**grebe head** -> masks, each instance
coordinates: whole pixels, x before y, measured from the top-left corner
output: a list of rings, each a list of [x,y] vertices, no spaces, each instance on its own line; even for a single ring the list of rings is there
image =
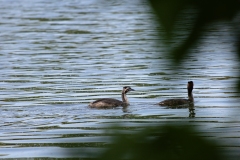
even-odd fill
[[[123,86],[123,91],[121,92],[125,94],[131,91],[136,91],[129,86],[125,86],[124,88]]]

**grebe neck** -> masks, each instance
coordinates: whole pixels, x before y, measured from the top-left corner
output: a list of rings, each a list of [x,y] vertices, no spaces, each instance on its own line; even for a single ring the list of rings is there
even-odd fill
[[[194,100],[193,96],[192,91],[191,89],[188,89],[188,100],[191,102],[195,101]]]
[[[122,95],[122,99],[123,103],[129,104],[129,102],[125,92],[123,90]]]

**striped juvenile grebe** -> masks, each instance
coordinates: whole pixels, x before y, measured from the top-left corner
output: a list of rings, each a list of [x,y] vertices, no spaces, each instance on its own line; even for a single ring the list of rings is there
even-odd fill
[[[193,103],[194,101],[193,95],[192,92],[194,84],[193,81],[189,81],[187,85],[188,95],[188,99],[168,99],[163,101],[159,103],[158,104],[162,106],[177,106],[186,104]]]
[[[89,106],[89,107],[96,108],[111,108],[121,106],[125,107],[129,105],[129,102],[127,98],[126,94],[131,91],[133,91],[135,90],[128,86],[124,86],[126,87],[123,87],[122,94],[122,101],[116,100],[118,99],[107,98],[99,99],[95,101],[90,103]]]

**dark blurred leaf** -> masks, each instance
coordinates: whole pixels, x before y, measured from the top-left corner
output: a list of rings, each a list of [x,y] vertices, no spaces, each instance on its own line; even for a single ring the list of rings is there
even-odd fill
[[[170,35],[173,29],[175,23],[177,19],[178,14],[184,9],[185,5],[187,5],[189,0],[153,0],[149,0],[149,1],[157,16],[159,21],[164,28],[166,32],[166,33]]]
[[[176,23],[178,21],[184,20],[185,17],[179,17],[178,15],[184,11],[184,10],[189,9],[195,10],[196,15],[197,15],[193,25],[191,29],[189,29],[190,32],[188,37],[183,41],[181,45],[174,50],[172,54],[176,62],[180,62],[188,53],[189,49],[195,44],[197,43],[201,36],[204,32],[203,28],[208,25],[212,24],[214,22],[221,20],[232,20],[237,14],[240,10],[240,0],[201,0],[197,1],[191,0],[149,0],[150,3],[158,18],[160,24],[162,25],[166,32],[167,38],[171,39],[172,32],[174,31]]]
[[[207,30],[206,29],[207,27],[212,25],[216,22],[223,21],[228,22],[228,24],[237,25],[231,22],[238,14],[240,10],[240,0],[148,0],[151,6],[156,14],[157,20],[164,29],[166,37],[165,40],[166,41],[174,39],[174,34],[171,34],[178,28],[182,26],[176,26],[185,24],[177,22],[182,22],[190,15],[184,16],[178,16],[186,10],[190,10],[194,11],[195,17],[192,23],[191,28],[188,29],[189,34],[186,34],[186,38],[181,41],[178,45],[174,47],[170,55],[173,57],[173,62],[175,62],[175,65],[179,65],[182,60],[186,58],[190,54],[189,50],[193,47],[198,45],[201,37]],[[240,52],[239,35],[240,29],[239,25],[234,27],[238,30],[230,30],[236,35],[237,43],[238,56],[240,60]],[[238,87],[240,92],[240,77],[239,80]]]
[[[117,136],[113,142],[113,144],[109,146],[108,150],[101,156],[100,160],[121,160],[125,159],[138,160],[157,160],[155,159],[164,160],[211,160],[220,160],[224,159],[214,143],[203,138],[197,135],[195,131],[191,127],[175,126],[162,126],[164,127],[147,128],[137,134],[131,135],[121,134]]]
[[[112,145],[110,145],[107,151],[101,156],[100,160],[113,160],[111,159],[120,160],[126,159],[137,160],[157,160],[155,159],[164,160],[203,160],[220,160],[225,158],[219,151],[214,143],[199,136],[198,136],[196,131],[194,131],[192,127],[180,126],[162,126],[164,127],[147,128],[142,131],[138,133],[133,135],[119,134],[115,139]]]

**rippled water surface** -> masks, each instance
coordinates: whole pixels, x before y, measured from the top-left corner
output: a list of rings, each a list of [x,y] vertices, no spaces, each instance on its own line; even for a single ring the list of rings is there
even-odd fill
[[[228,154],[237,159],[240,157],[240,117],[239,98],[236,93],[235,84],[239,69],[231,42],[232,36],[228,32],[229,28],[217,25],[208,36],[204,37],[201,42],[201,47],[192,50],[193,54],[185,60],[183,67],[179,67],[179,70],[174,70],[169,67],[168,57],[164,54],[166,50],[161,43],[157,43],[159,38],[156,30],[156,26],[153,22],[153,17],[147,4],[138,0],[132,1],[123,1],[71,0],[67,1],[59,0],[12,1],[0,0],[0,74],[1,103],[0,110],[1,115],[0,128],[0,158],[65,158],[67,151],[79,150],[84,151],[76,155],[84,159],[101,152],[100,143],[110,142],[110,136],[103,136],[104,130],[107,126],[121,121],[123,126],[134,127],[154,126],[160,124],[182,123],[192,121],[197,126],[203,136],[210,135],[224,147]],[[137,90],[128,94],[131,105],[125,109],[120,108],[105,110],[90,109],[87,104],[96,99],[106,97],[121,99],[120,95],[122,87],[128,85]],[[189,115],[189,109],[168,109],[154,104],[164,99],[174,97],[181,98],[187,98],[186,85],[189,80],[194,80],[195,116]],[[73,148],[69,148],[74,143],[78,144]]]

